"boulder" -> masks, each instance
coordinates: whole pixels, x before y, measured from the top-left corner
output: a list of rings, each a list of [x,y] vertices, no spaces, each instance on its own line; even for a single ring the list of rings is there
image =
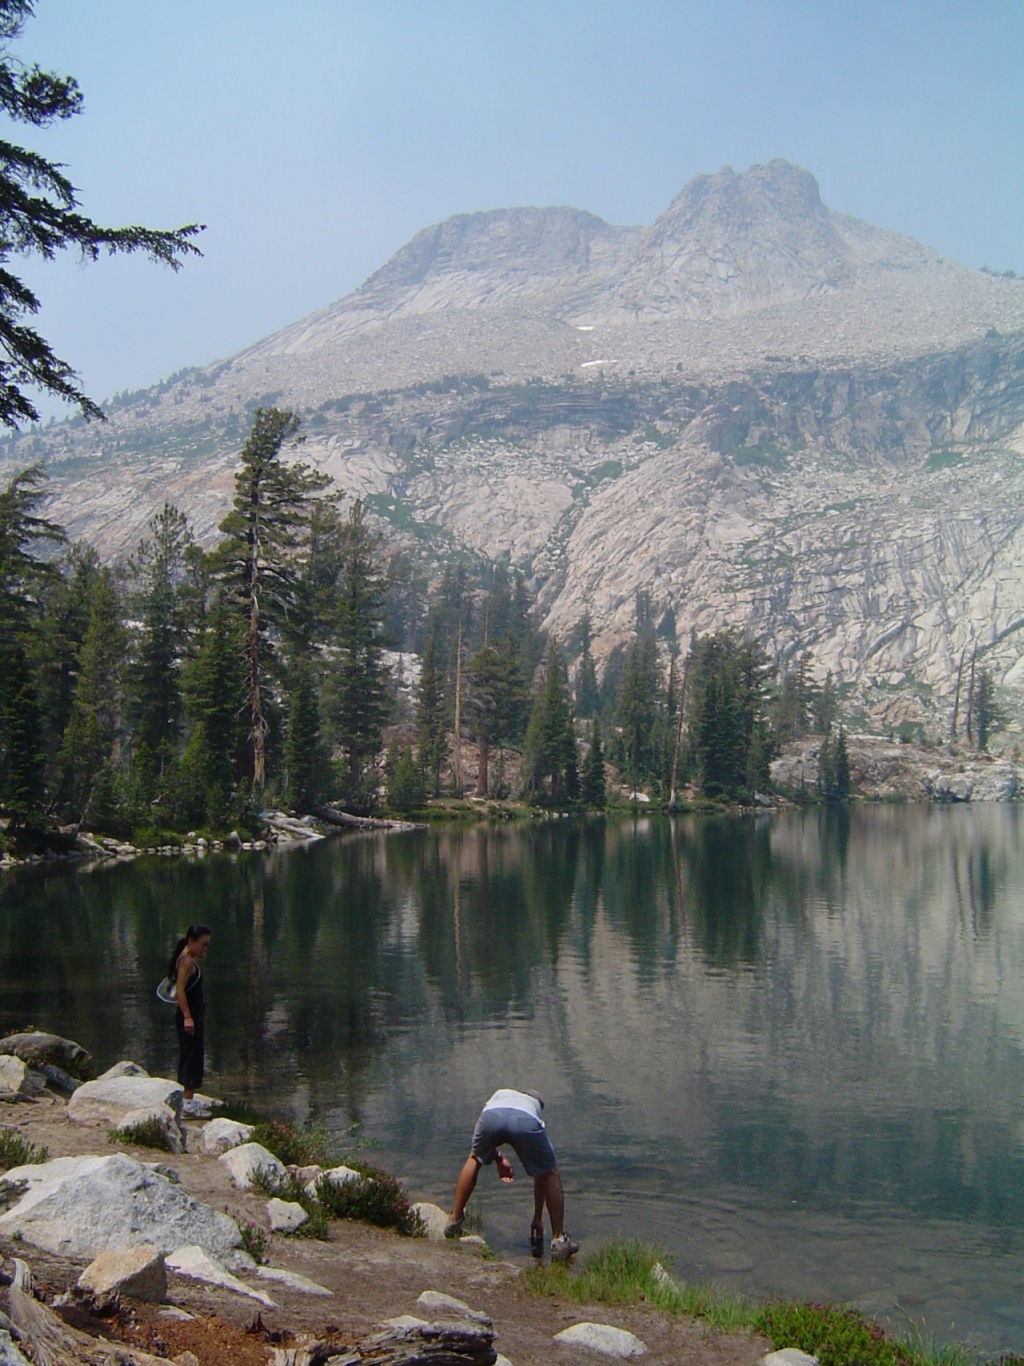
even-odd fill
[[[413,1211],[419,1215],[428,1239],[439,1241],[444,1241],[449,1214],[434,1203],[428,1202],[418,1202],[412,1206]]]
[[[109,1127],[118,1124],[129,1112],[159,1105],[168,1106],[176,1116],[180,1113],[184,1089],[177,1083],[166,1079],[132,1075],[121,1075],[115,1077],[88,1082],[79,1087],[68,1101],[68,1118],[77,1124],[102,1123]]]
[[[996,763],[986,768],[979,768],[975,774],[974,786],[971,797],[972,802],[1007,802],[1014,801],[1018,794],[1018,781],[1013,767],[1007,763]]]
[[[631,1332],[610,1325],[591,1322],[579,1322],[554,1335],[554,1341],[566,1345],[581,1346],[606,1355],[626,1359],[638,1357],[646,1353],[646,1345]]]
[[[103,1298],[116,1292],[150,1302],[161,1303],[167,1296],[167,1279],[164,1256],[158,1249],[148,1243],[108,1250],[100,1254],[84,1271],[77,1282],[78,1289],[95,1298]]]
[[[28,1066],[19,1056],[7,1054],[0,1054],[0,1098],[12,1098],[19,1095],[29,1095],[36,1089],[33,1085]]]
[[[68,1259],[90,1262],[105,1250],[147,1243],[166,1254],[186,1244],[198,1244],[212,1256],[231,1265],[250,1266],[252,1261],[243,1250],[240,1229],[229,1217],[194,1199],[180,1186],[156,1170],[123,1154],[100,1156],[66,1157],[13,1169],[0,1177],[0,1194],[7,1184],[25,1183],[26,1188],[12,1207],[0,1216],[0,1232],[10,1236],[17,1231],[25,1241]]]
[[[276,1303],[267,1295],[249,1286],[233,1275],[198,1245],[181,1246],[166,1259],[166,1265],[176,1274],[210,1284],[256,1300],[267,1308],[277,1308]]]
[[[165,1150],[177,1154],[184,1152],[185,1148],[179,1123],[174,1111],[166,1104],[157,1104],[127,1112],[113,1127],[111,1133],[120,1136],[143,1125],[153,1125],[165,1136]]]
[[[121,1060],[101,1074],[96,1080],[100,1081],[109,1080],[123,1076],[148,1077],[148,1072],[138,1064],[129,1060]]]
[[[256,1266],[255,1275],[259,1278],[278,1283],[298,1292],[323,1297],[331,1297],[333,1292],[316,1282],[298,1273],[278,1268],[273,1268],[266,1266]]]
[[[275,1197],[267,1202],[267,1213],[271,1231],[275,1232],[292,1233],[308,1221],[309,1216],[304,1208],[296,1202],[282,1200]]]
[[[92,1073],[92,1059],[90,1054],[78,1044],[59,1036],[41,1031],[27,1031],[6,1036],[0,1040],[0,1054],[15,1055],[31,1067],[38,1068],[45,1064],[52,1064],[78,1079],[87,1079]]]
[[[287,1175],[287,1170],[275,1155],[258,1143],[248,1142],[225,1152],[217,1160],[227,1168],[233,1185],[241,1189],[250,1189],[256,1173],[262,1171],[274,1180],[284,1180]]]
[[[314,1178],[308,1182],[305,1188],[306,1193],[312,1197],[316,1196],[316,1188],[320,1181],[327,1180],[333,1185],[342,1185],[354,1180],[369,1179],[373,1178],[364,1178],[362,1174],[345,1165],[340,1165],[333,1168],[322,1171]]]
[[[14,1342],[9,1332],[5,1330],[0,1330],[0,1366],[33,1366],[20,1351]]]
[[[416,1302],[418,1310],[430,1316],[432,1320],[466,1320],[491,1327],[492,1321],[489,1316],[482,1312],[474,1310],[462,1301],[446,1294],[432,1290],[421,1292]]]
[[[202,1147],[204,1152],[211,1155],[219,1155],[248,1141],[253,1131],[253,1127],[228,1118],[217,1118],[204,1126],[202,1133]]]

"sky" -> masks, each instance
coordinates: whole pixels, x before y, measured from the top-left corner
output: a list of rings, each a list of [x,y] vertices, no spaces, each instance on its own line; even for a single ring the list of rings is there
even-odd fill
[[[572,205],[621,224],[650,224],[692,176],[783,157],[813,172],[830,207],[913,237],[963,263],[1024,274],[1024,2],[1018,0],[488,0],[63,0],[38,0],[13,53],[24,61],[77,78],[86,100],[83,115],[45,131],[5,123],[0,134],[65,164],[85,212],[105,226],[204,223],[203,257],[175,273],[139,258],[14,263],[43,303],[36,323],[97,400],[156,382],[181,368],[218,360],[351,292],[419,229],[461,212],[522,205]],[[49,403],[43,416],[69,412]]]

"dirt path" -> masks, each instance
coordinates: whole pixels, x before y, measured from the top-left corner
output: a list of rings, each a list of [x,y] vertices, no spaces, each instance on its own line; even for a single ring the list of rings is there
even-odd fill
[[[593,1366],[605,1359],[590,1351],[552,1344],[553,1334],[579,1320],[610,1323],[635,1333],[649,1347],[644,1366],[754,1366],[769,1346],[747,1335],[722,1336],[693,1321],[673,1319],[645,1309],[579,1305],[534,1295],[522,1283],[528,1255],[519,1263],[491,1260],[478,1249],[422,1239],[409,1239],[352,1222],[333,1222],[329,1242],[273,1236],[267,1251],[268,1264],[301,1273],[331,1290],[333,1299],[311,1297],[265,1281],[258,1284],[280,1307],[268,1310],[248,1299],[175,1276],[170,1279],[170,1303],[198,1316],[192,1323],[161,1316],[160,1307],[131,1302],[119,1316],[102,1322],[75,1319],[75,1327],[130,1340],[168,1357],[190,1349],[203,1366],[264,1366],[274,1340],[330,1339],[348,1345],[368,1335],[387,1318],[417,1313],[416,1298],[427,1289],[457,1297],[493,1318],[496,1348],[516,1366]],[[0,1109],[0,1124],[16,1128],[26,1140],[47,1148],[49,1157],[113,1152],[104,1126],[81,1126],[67,1121],[63,1101],[44,1100]],[[265,1198],[232,1188],[225,1168],[214,1158],[195,1152],[176,1156],[126,1147],[125,1151],[142,1160],[160,1160],[177,1172],[188,1193],[235,1218],[266,1226]],[[83,1268],[7,1238],[0,1238],[0,1251],[7,1260],[16,1255],[29,1262],[37,1282],[50,1298],[73,1286]],[[190,1147],[198,1149],[200,1124],[188,1123]],[[259,1315],[263,1328],[247,1332]]]

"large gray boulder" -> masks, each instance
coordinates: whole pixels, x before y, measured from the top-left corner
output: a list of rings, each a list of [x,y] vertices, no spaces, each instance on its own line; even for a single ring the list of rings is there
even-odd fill
[[[287,1176],[287,1170],[277,1157],[259,1143],[248,1142],[229,1150],[218,1157],[217,1161],[227,1168],[233,1185],[240,1189],[250,1189],[257,1174],[262,1172],[264,1176],[275,1181],[283,1181]]]
[[[14,1205],[0,1216],[0,1232],[10,1236],[17,1232],[23,1240],[58,1255],[89,1263],[104,1250],[147,1243],[166,1255],[187,1244],[199,1245],[216,1260],[244,1267],[252,1264],[243,1248],[240,1230],[233,1220],[188,1195],[178,1183],[123,1154],[104,1156],[67,1157],[12,1169],[0,1178],[0,1193],[6,1185],[24,1182],[28,1186]]]
[[[0,1054],[0,1098],[8,1099],[21,1095],[31,1095],[37,1089],[33,1084],[30,1071],[25,1062],[15,1055]]]
[[[68,1117],[77,1124],[102,1123],[108,1126],[115,1126],[130,1112],[162,1105],[169,1107],[177,1118],[180,1114],[184,1090],[180,1084],[166,1079],[132,1075],[119,1075],[98,1079],[80,1086],[68,1100]]]
[[[77,1043],[43,1031],[28,1031],[0,1037],[0,1053],[18,1057],[32,1068],[40,1068],[49,1063],[78,1079],[88,1078],[92,1072],[92,1059],[90,1054]]]

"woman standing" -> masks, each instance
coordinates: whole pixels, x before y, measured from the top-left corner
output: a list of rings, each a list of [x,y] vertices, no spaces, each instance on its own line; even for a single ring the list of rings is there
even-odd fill
[[[179,1045],[178,1081],[184,1088],[183,1117],[195,1118],[202,1114],[201,1107],[194,1101],[194,1092],[202,1086],[204,1071],[204,1002],[201,966],[211,940],[211,931],[205,924],[193,924],[177,943],[169,961],[168,977],[174,979],[177,1006],[175,1022]]]

